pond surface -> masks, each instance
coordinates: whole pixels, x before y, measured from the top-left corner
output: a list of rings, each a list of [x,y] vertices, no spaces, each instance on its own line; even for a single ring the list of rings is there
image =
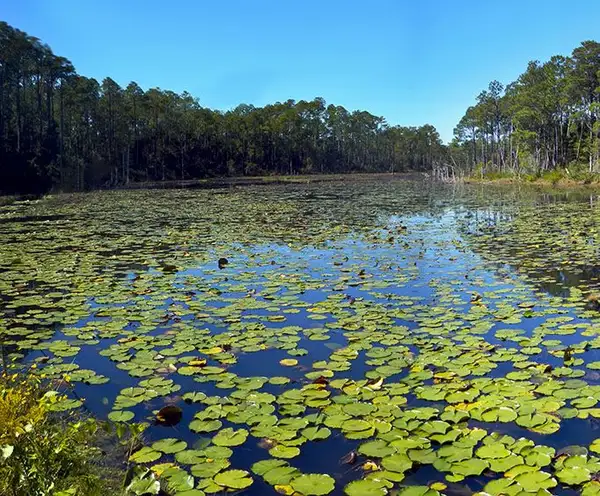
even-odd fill
[[[600,199],[591,192],[541,192],[529,189],[434,185],[398,179],[199,190],[101,192],[17,202],[0,207],[0,334],[3,364],[15,358],[68,388],[70,398],[57,408],[77,408],[116,422],[148,422],[147,447],[134,455],[134,461],[155,468],[169,494],[197,495],[238,491],[249,496],[275,494],[419,495],[488,493],[493,494],[600,494],[600,431],[600,306],[593,296],[600,291]],[[181,419],[165,419],[165,405],[181,408]]]

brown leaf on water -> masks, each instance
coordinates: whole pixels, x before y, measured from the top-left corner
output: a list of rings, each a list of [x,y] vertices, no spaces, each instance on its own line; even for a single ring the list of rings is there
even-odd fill
[[[319,377],[313,381],[313,384],[321,385],[325,386],[329,384],[329,382],[325,377],[321,376]]]
[[[262,438],[257,444],[259,448],[265,449],[269,449],[276,445],[277,444],[274,440],[267,438]]]
[[[569,346],[564,350],[564,355],[563,357],[565,362],[568,362],[572,360],[572,353],[573,349]]]
[[[182,417],[182,409],[175,405],[167,405],[159,410],[156,416],[156,420],[158,424],[166,426],[172,426],[176,425],[181,421]]]

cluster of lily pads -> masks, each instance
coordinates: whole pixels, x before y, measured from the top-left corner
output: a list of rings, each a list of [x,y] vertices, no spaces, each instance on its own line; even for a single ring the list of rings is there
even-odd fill
[[[0,336],[4,358],[20,358],[54,383],[72,385],[72,395],[55,409],[86,408],[117,423],[151,421],[148,444],[131,455],[131,462],[148,468],[152,478],[141,480],[131,489],[138,494],[157,492],[160,485],[172,494],[191,496],[241,490],[263,494],[377,496],[397,491],[406,496],[449,494],[464,490],[493,494],[546,494],[569,487],[588,495],[600,494],[600,443],[593,428],[600,415],[600,314],[585,304],[595,280],[582,279],[555,296],[541,289],[563,253],[563,268],[596,255],[597,246],[589,241],[598,208],[580,203],[545,203],[513,198],[514,205],[505,206],[501,196],[423,188],[420,184],[375,182],[345,185],[342,195],[336,185],[252,187],[229,191],[110,192],[52,197],[33,202],[18,202],[0,208]],[[583,422],[589,441],[574,447],[560,432],[570,422]],[[319,472],[305,469],[316,452],[323,458]],[[552,253],[533,245],[545,236],[551,239]],[[570,243],[584,250],[569,258],[566,249]],[[555,212],[579,212],[579,221]],[[345,456],[329,456],[342,445]]]

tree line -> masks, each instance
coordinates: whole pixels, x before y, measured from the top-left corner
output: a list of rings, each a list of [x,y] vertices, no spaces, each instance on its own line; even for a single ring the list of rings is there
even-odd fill
[[[364,111],[350,111],[341,106],[329,105],[320,97],[310,101],[286,101],[260,107],[241,105],[230,111],[212,110],[202,106],[193,95],[154,88],[145,91],[133,81],[124,88],[108,77],[101,82],[78,74],[69,60],[54,54],[49,46],[4,22],[0,22],[0,192],[43,192],[51,189],[80,190],[127,185],[133,182],[180,180],[220,176],[364,172],[427,170],[444,161],[445,148],[434,126],[409,127],[389,126],[383,118]]]
[[[454,131],[454,139],[449,148],[449,154],[455,166],[473,172],[496,171],[514,174],[533,174],[558,169],[591,175],[600,172],[600,43],[593,41],[585,41],[568,56],[555,55],[545,62],[531,61],[517,80],[505,86],[497,81],[493,81],[486,90],[480,93],[474,106],[470,106]]]

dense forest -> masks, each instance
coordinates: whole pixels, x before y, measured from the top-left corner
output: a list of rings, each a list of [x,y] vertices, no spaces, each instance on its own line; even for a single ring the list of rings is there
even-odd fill
[[[600,43],[586,40],[567,57],[558,55],[545,62],[533,61],[516,81],[506,86],[495,80],[477,98],[456,127],[452,144],[444,146],[434,126],[406,127],[388,125],[383,117],[326,103],[321,97],[308,102],[290,100],[261,107],[243,104],[226,112],[203,107],[193,95],[154,88],[145,91],[133,81],[124,88],[108,77],[101,82],[78,74],[68,59],[58,56],[38,39],[0,21],[0,192],[44,192],[52,189],[79,190],[125,186],[135,182],[195,179],[204,177],[426,170],[446,178],[479,173],[539,174],[556,169],[592,175],[600,172]]]
[[[455,138],[450,147],[450,155],[454,165],[468,171],[475,172],[496,171],[514,173],[539,174],[552,169],[556,169],[589,174],[600,172],[600,43],[586,40],[567,57],[558,55],[543,63],[536,61],[530,62],[525,72],[514,82],[505,86],[497,81],[490,83],[489,88],[478,95],[476,104],[468,109],[455,130]]]
[[[108,76],[102,82],[77,74],[69,60],[54,54],[50,48],[39,40],[0,21],[0,192],[46,191],[50,189],[77,190],[124,185],[134,182],[190,179],[223,176],[426,170],[443,161],[445,149],[434,126],[410,127],[388,126],[385,119],[363,111],[350,111],[340,106],[328,105],[321,97],[310,101],[288,101],[259,108],[249,105],[240,105],[233,110],[222,112],[202,107],[195,97],[157,88],[144,90],[133,81],[123,88]]]

